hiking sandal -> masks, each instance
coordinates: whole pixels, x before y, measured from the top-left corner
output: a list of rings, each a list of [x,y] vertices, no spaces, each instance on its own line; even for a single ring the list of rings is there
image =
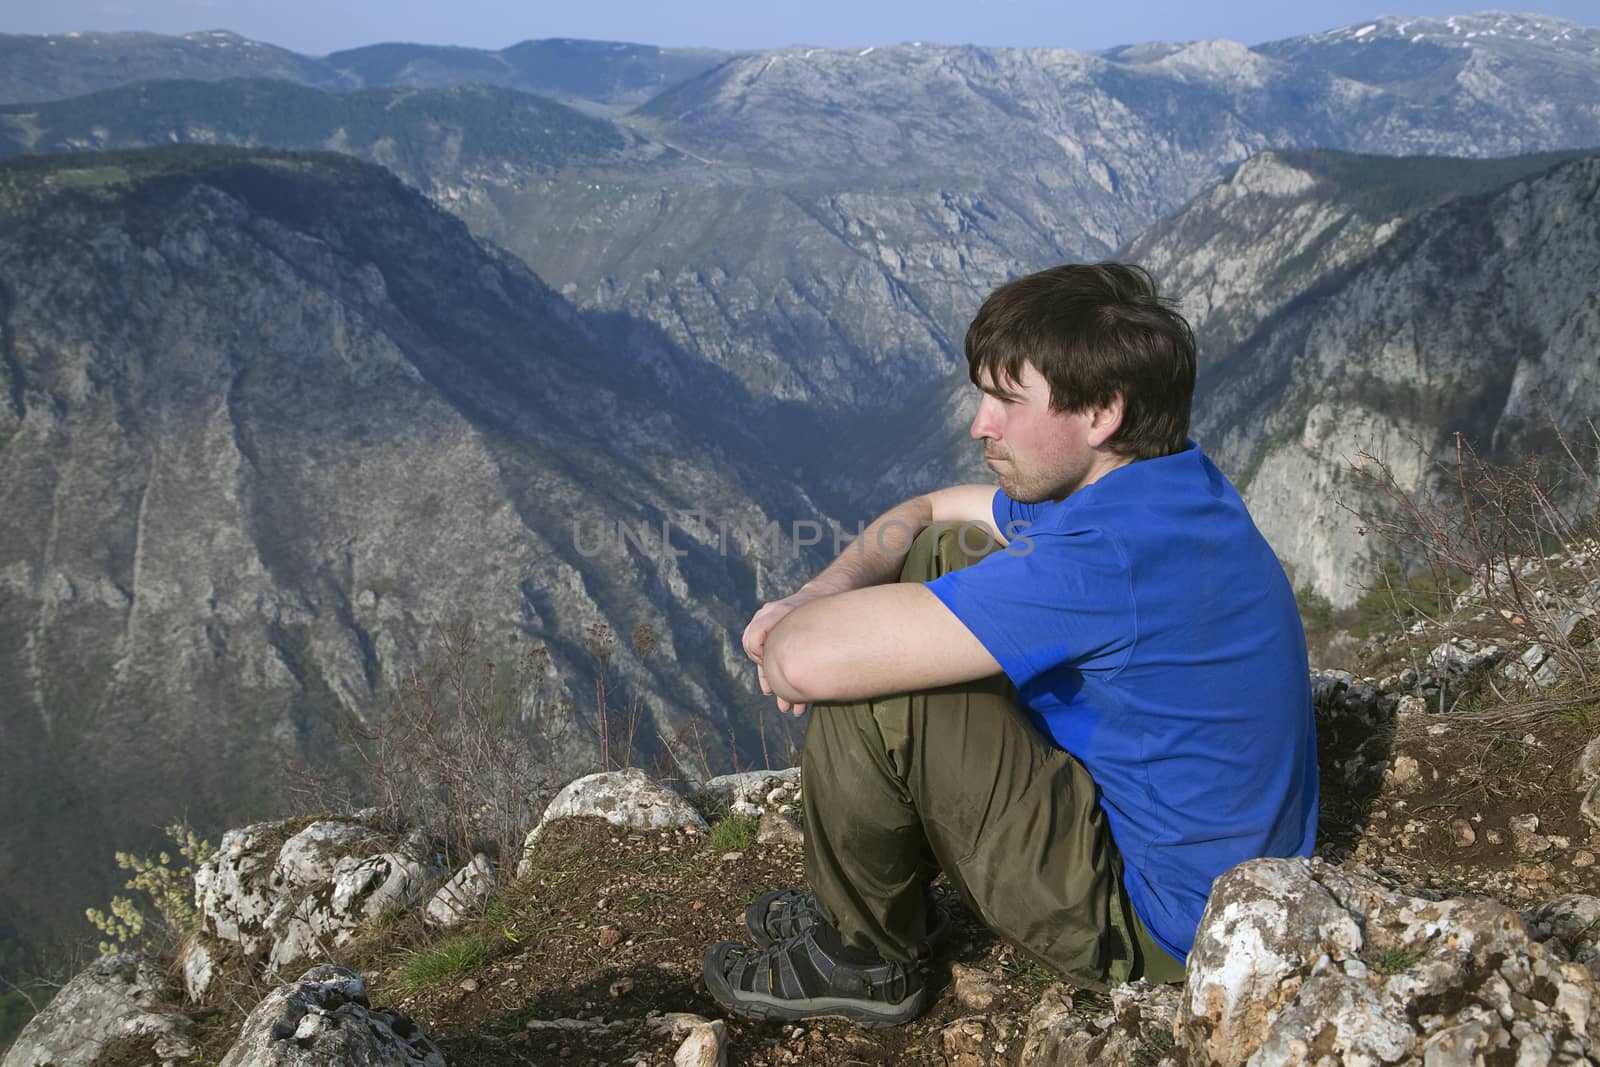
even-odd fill
[[[792,938],[817,923],[826,921],[813,892],[786,889],[767,892],[756,898],[746,909],[745,920],[746,931],[759,949]],[[930,919],[926,941],[930,953],[936,951],[951,931],[951,915],[946,894],[939,893],[930,887],[926,893]]]
[[[927,1009],[926,969],[924,963],[848,962],[841,957],[849,950],[828,950],[818,943],[819,935],[838,937],[826,923],[810,926],[790,938],[758,949],[727,940],[711,945],[706,952],[703,975],[707,990],[720,1005],[731,1013],[762,1020],[797,1021],[820,1017],[839,1017],[866,1028],[882,1028],[906,1024]]]

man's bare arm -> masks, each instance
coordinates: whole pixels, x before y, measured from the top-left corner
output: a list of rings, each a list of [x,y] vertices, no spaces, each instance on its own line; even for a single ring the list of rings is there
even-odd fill
[[[827,595],[895,581],[914,537],[928,526],[934,524],[982,523],[988,532],[1004,545],[1006,539],[995,527],[992,515],[992,502],[996,489],[993,485],[970,484],[941,489],[903,502],[874,520],[852,544],[801,589]]]
[[[936,523],[980,523],[1003,545],[1005,536],[993,526],[992,508],[995,486],[975,484],[946,488],[905,501],[881,515],[827,567],[792,596],[764,605],[752,619],[743,636],[744,651],[758,666],[758,680],[764,693],[774,693],[764,667],[767,637],[779,622],[799,607],[819,599],[896,581],[912,541],[923,528]],[[779,709],[799,713],[805,709],[779,694]]]

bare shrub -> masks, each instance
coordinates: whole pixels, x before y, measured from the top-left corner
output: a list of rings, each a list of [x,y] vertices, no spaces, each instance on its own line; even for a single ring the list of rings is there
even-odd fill
[[[635,689],[615,712],[608,703],[611,696],[611,669],[617,646],[617,637],[605,623],[586,626],[584,645],[596,662],[594,710],[591,721],[596,736],[599,769],[612,770],[633,766],[641,744],[649,738],[640,735],[641,727],[647,727],[652,737],[657,733],[642,693]],[[657,647],[657,633],[647,624],[640,623],[631,634],[631,646],[637,660],[642,663]],[[654,747],[660,749],[660,738],[656,735]]]
[[[443,841],[453,861],[463,861],[482,851],[505,861],[519,853],[523,837],[557,787],[559,758],[545,714],[526,722],[520,710],[548,671],[550,653],[541,644],[527,648],[512,665],[497,664],[481,652],[479,626],[470,619],[438,630],[439,647],[424,665],[406,675],[390,693],[384,711],[371,723],[350,727],[348,739],[363,772],[368,794],[392,826],[418,828]]]
[[[1402,565],[1384,569],[1381,588],[1396,618],[1444,620],[1467,609],[1484,613],[1508,632],[1541,645],[1567,676],[1589,691],[1596,686],[1596,667],[1585,647],[1594,637],[1592,620],[1583,623],[1578,598],[1595,590],[1600,567],[1596,502],[1600,497],[1593,471],[1600,467],[1600,432],[1589,422],[1587,439],[1580,443],[1558,430],[1554,436],[1559,448],[1509,464],[1487,461],[1457,432],[1452,455],[1429,457],[1429,466],[1438,476],[1414,494],[1399,484],[1383,458],[1359,452],[1352,465],[1356,474],[1377,491],[1379,504],[1356,510],[1364,531],[1390,543]]]

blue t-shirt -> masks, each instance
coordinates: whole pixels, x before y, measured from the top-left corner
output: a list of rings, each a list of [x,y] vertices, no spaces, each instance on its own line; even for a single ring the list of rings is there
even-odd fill
[[[1119,467],[1058,503],[1020,504],[997,490],[993,520],[1011,544],[982,561],[927,584],[1000,663],[1039,728],[1079,760],[1093,777],[1123,862],[1128,897],[1151,935],[1179,960],[1188,955],[1213,879],[1237,863],[1256,857],[1310,855],[1316,828],[1318,785],[1313,716],[1305,642],[1293,592],[1275,555],[1254,525],[1238,493],[1192,441],[1182,453]]]

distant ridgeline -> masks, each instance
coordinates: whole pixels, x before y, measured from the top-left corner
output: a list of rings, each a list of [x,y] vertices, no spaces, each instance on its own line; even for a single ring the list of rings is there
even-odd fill
[[[1512,455],[1593,410],[1597,311],[1582,280],[1600,275],[1594,196],[1600,135],[1600,31],[1538,16],[1394,19],[1252,48],[1228,42],[1135,45],[1101,53],[906,45],[859,51],[793,48],[744,55],[571,41],[527,42],[498,52],[385,44],[314,59],[229,34],[0,37],[0,204],[0,693],[0,808],[11,814],[0,851],[0,917],[35,946],[89,934],[81,909],[109,898],[111,850],[153,845],[154,828],[185,812],[203,831],[282,810],[285,763],[346,771],[335,724],[379,718],[386,685],[425,660],[438,625],[473,615],[505,663],[514,649],[546,648],[551,667],[517,708],[569,770],[598,756],[594,702],[645,702],[648,758],[683,777],[780,756],[797,737],[756,692],[737,635],[760,601],[790,592],[832,546],[778,541],[753,555],[728,551],[718,529],[853,528],[899,497],[957,478],[987,478],[965,434],[973,400],[960,348],[971,313],[998,282],[1057,262],[1121,254],[1148,264],[1195,321],[1205,363],[1194,433],[1236,480],[1296,578],[1343,602],[1376,562],[1345,507],[1364,503],[1345,472],[1354,451],[1376,447],[1422,492],[1424,455],[1461,428],[1493,455]],[[669,530],[670,552],[618,536],[614,553],[586,553],[576,530]],[[649,654],[595,640],[643,625],[661,637]]]

